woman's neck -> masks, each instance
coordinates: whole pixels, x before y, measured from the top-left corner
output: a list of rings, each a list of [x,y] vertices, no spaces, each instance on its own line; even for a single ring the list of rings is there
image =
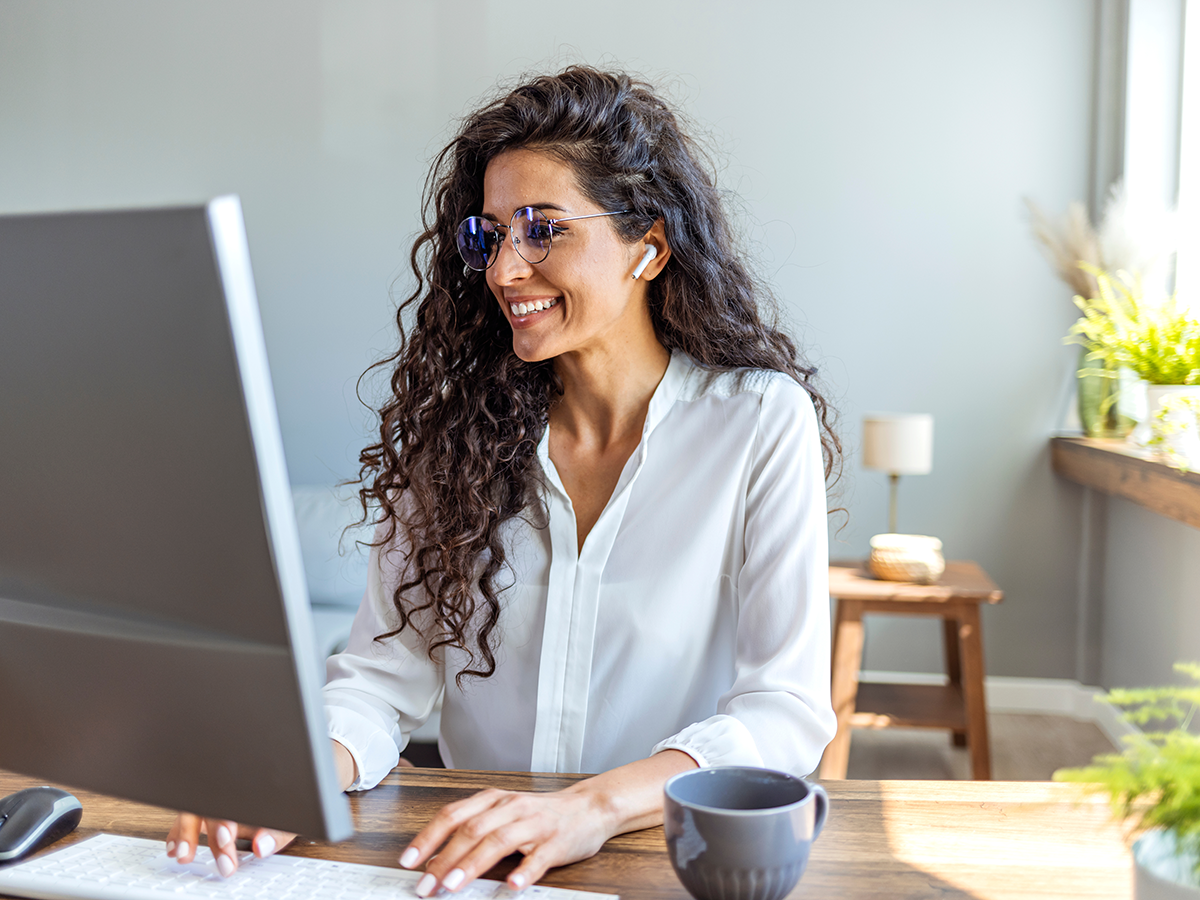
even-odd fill
[[[669,364],[670,354],[651,333],[648,340],[590,350],[573,351],[556,359],[555,368],[565,391],[550,413],[551,427],[562,435],[599,447],[626,441],[634,430],[640,435],[650,400]]]

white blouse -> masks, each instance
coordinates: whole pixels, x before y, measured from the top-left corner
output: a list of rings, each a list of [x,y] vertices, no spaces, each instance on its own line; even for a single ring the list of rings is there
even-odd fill
[[[403,548],[395,545],[372,551],[368,585],[345,652],[329,659],[325,698],[331,736],[348,748],[359,769],[353,791],[373,787],[395,766],[411,732],[426,720],[444,691],[439,747],[447,766],[482,770],[598,773],[674,747],[704,765],[752,765],[808,774],[837,728],[830,700],[830,637],[824,476],[817,420],[807,392],[784,374],[754,370],[712,374],[676,351],[649,404],[641,442],[629,460],[606,506],[578,553],[574,509],[549,457],[547,433],[537,448],[546,481],[547,527],[513,520],[507,535],[509,578],[504,584],[495,675],[455,682],[455,675],[469,664],[462,650],[446,651],[442,662],[431,661],[411,628],[382,643],[373,639],[397,624],[391,595],[403,569]]]

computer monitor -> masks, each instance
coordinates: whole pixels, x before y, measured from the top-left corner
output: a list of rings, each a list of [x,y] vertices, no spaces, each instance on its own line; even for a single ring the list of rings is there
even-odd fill
[[[226,196],[201,206],[140,210],[0,216],[0,768],[139,801],[338,841],[352,835],[348,804],[338,787],[320,696],[304,571],[239,200]]]

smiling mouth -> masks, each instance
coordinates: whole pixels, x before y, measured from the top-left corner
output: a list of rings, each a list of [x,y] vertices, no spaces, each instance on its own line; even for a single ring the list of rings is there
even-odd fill
[[[527,303],[510,303],[511,314],[515,317],[525,316],[535,312],[543,311],[552,308],[558,304],[560,298],[553,298],[544,300],[537,300]]]

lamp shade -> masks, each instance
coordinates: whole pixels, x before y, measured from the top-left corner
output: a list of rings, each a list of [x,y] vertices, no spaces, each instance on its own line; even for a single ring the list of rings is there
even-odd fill
[[[865,467],[899,475],[927,474],[932,470],[933,418],[928,414],[871,414],[864,416],[863,431],[863,462]]]

